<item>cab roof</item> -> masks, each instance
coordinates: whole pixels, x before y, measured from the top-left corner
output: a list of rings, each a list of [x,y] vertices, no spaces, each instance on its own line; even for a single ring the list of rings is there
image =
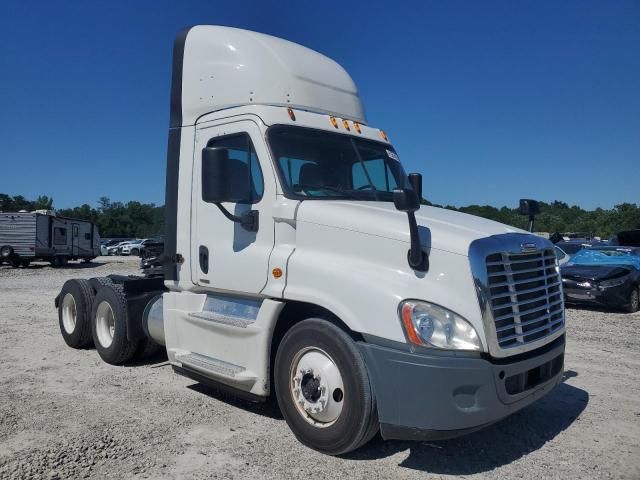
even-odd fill
[[[348,73],[335,61],[315,51],[289,41],[268,35],[241,29],[219,26],[198,25],[184,30],[176,39],[174,46],[171,101],[171,127],[194,125],[200,116],[215,111],[238,106],[256,104],[282,106],[328,114],[366,124],[363,107],[355,84]]]

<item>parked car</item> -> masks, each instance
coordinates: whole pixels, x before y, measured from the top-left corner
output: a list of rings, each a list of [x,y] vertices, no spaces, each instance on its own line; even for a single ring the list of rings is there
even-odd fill
[[[632,313],[640,310],[640,248],[635,247],[598,246],[580,251],[561,267],[561,273],[566,303],[587,304],[598,305],[616,309],[620,308]]]
[[[577,253],[581,250],[585,248],[590,248],[591,244],[586,241],[578,241],[571,240],[567,241],[562,241],[557,243],[556,246],[560,248],[567,254],[571,257]]]
[[[120,255],[120,250],[121,252],[122,247],[130,242],[130,240],[128,241],[121,241],[114,244],[106,248],[107,252],[106,254],[109,255]]]
[[[109,247],[112,247],[121,243],[121,240],[116,240],[110,239],[112,240],[106,240],[102,242],[101,243],[100,249],[101,251],[101,255],[105,256],[109,254],[108,251]]]
[[[140,267],[145,277],[150,278],[159,277],[163,277],[163,267],[161,257],[164,251],[164,243],[162,240],[156,241],[158,239],[150,239],[150,241],[146,244],[144,249],[141,254],[141,260]]]
[[[149,239],[141,239],[139,240],[132,241],[122,246],[119,252],[122,255],[131,255],[138,256],[145,248],[147,244],[152,241]]]

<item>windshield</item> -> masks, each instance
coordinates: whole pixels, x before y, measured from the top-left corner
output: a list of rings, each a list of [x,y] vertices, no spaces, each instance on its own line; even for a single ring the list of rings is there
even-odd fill
[[[269,129],[268,138],[283,186],[289,195],[295,197],[323,199],[349,198],[361,200],[384,201],[393,201],[392,193],[395,188],[406,187],[406,175],[393,148],[389,145],[348,135],[300,127],[284,126],[274,126]]]
[[[613,248],[607,249],[592,248],[579,251],[568,264],[573,265],[630,265],[640,269],[640,257],[633,250],[621,248]]]

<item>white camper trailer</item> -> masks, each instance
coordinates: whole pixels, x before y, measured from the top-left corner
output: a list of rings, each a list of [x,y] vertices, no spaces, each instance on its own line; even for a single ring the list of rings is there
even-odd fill
[[[53,266],[60,266],[65,264],[70,260],[80,260],[89,261],[100,255],[100,238],[97,226],[88,221],[55,216],[51,211],[41,212],[18,212],[0,213],[0,259],[16,267],[29,265],[31,261],[38,260],[50,261]]]

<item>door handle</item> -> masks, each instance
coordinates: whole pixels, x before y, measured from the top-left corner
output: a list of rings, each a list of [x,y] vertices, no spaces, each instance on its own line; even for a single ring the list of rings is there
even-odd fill
[[[209,269],[209,255],[208,248],[205,246],[200,246],[199,249],[199,263],[201,270],[204,274],[207,274]]]

